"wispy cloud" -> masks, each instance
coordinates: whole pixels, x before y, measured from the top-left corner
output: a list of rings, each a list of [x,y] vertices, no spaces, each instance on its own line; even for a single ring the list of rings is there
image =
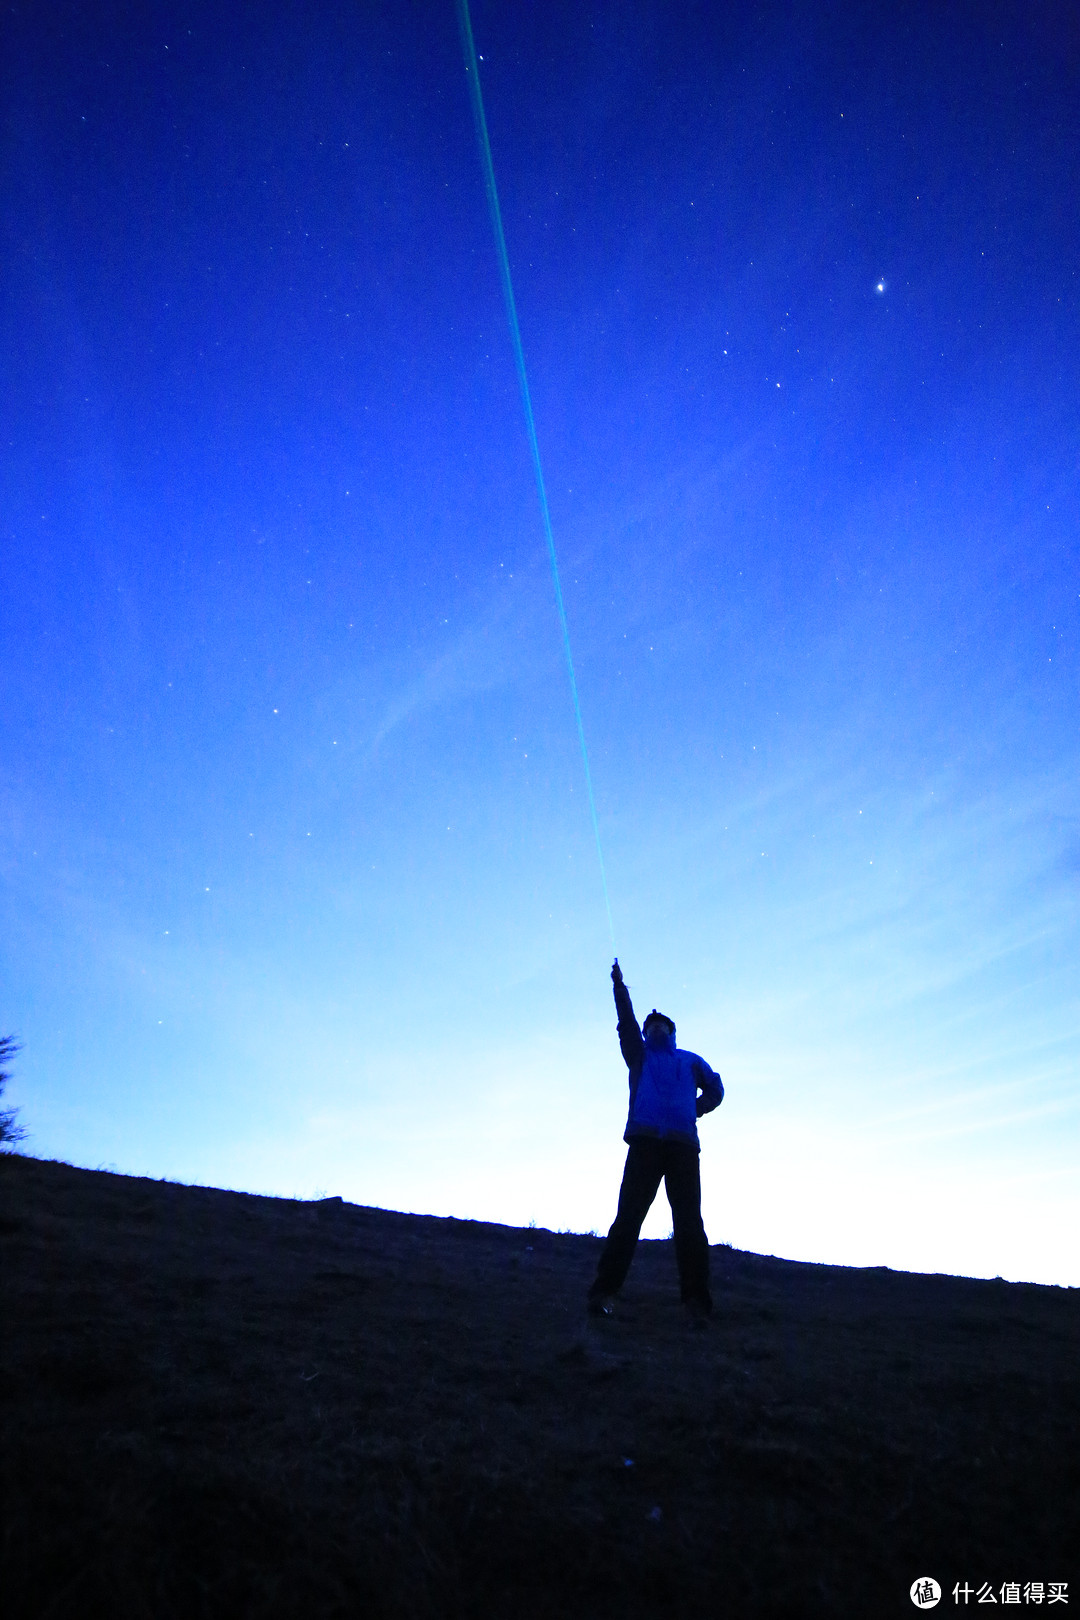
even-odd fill
[[[542,597],[543,577],[527,575],[508,590],[504,587],[475,612],[442,650],[427,658],[419,672],[390,698],[369,744],[369,753],[372,758],[395,730],[430,710],[532,677],[559,652],[555,635],[543,636],[540,609],[547,606]]]

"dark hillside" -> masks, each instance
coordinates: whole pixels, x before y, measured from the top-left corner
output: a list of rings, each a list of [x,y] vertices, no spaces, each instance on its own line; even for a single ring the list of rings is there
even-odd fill
[[[953,1583],[1070,1581],[1070,1608],[1080,1605],[1071,1551],[1080,1547],[1080,1291],[792,1263],[719,1248],[713,1251],[717,1316],[707,1334],[690,1334],[680,1317],[669,1245],[642,1244],[617,1321],[587,1329],[581,1306],[599,1246],[592,1238],[179,1186],[5,1155],[0,1162],[0,1248],[3,1270],[3,1587],[7,1620],[270,1620],[274,1618],[545,1620],[914,1614],[907,1590],[917,1575],[934,1575],[947,1590],[939,1612],[954,1612]]]

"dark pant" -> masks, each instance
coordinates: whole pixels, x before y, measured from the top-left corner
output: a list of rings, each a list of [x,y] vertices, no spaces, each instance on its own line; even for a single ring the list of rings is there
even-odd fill
[[[636,1136],[630,1140],[619,1198],[618,1210],[601,1255],[596,1278],[588,1293],[590,1298],[615,1294],[622,1285],[630,1265],[644,1219],[664,1178],[672,1218],[682,1301],[710,1308],[708,1243],[701,1218],[699,1156],[696,1147],[683,1142]]]

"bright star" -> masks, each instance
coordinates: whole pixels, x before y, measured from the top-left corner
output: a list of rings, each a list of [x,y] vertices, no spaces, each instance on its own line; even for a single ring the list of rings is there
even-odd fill
[[[879,294],[883,294],[885,290],[885,283],[883,279],[876,284],[876,292]]]

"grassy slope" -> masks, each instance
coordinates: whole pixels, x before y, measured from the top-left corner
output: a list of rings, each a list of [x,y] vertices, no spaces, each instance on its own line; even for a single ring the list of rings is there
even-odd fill
[[[588,1329],[580,1306],[599,1248],[597,1239],[186,1187],[9,1156],[0,1160],[4,1536],[1,1566],[8,1620],[324,1617],[641,1618],[914,1614],[906,1592],[917,1574],[953,1580],[1069,1580],[1071,1550],[1080,1548],[1080,1291],[791,1263],[718,1248],[713,1253],[717,1317],[707,1335],[689,1334],[679,1314],[670,1244],[641,1245],[617,1322]]]

